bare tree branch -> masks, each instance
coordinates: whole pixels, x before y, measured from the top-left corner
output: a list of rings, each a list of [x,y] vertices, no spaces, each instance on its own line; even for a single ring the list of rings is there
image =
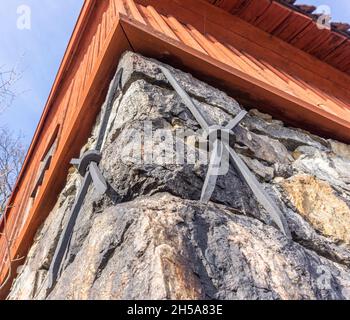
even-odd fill
[[[6,69],[2,66],[0,66],[0,114],[7,108],[11,105],[15,96],[14,86],[17,81],[21,78],[21,73],[15,68],[10,69]]]
[[[7,229],[7,218],[5,214],[6,207],[22,165],[25,153],[25,148],[22,143],[23,137],[21,134],[15,135],[5,127],[0,127],[0,218],[3,218],[3,227],[0,231],[0,238],[5,239],[6,251],[4,258],[8,262],[9,268],[8,276],[0,285],[0,290],[2,290],[7,284],[11,276],[12,270],[12,263],[17,260],[11,259],[11,244],[14,239],[10,239],[8,230]],[[20,77],[15,68],[10,70],[4,70],[4,68],[0,67],[0,114],[8,107],[9,107],[15,97],[13,86]]]
[[[7,201],[12,192],[13,188],[22,165],[24,159],[25,149],[22,143],[23,136],[21,135],[16,136],[10,131],[6,128],[0,128],[0,217],[4,211],[6,207]]]

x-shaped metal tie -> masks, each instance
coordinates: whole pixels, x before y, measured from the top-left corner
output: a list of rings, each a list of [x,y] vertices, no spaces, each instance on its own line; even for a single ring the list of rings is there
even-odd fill
[[[246,165],[236,152],[229,146],[229,134],[222,133],[229,133],[234,135],[233,129],[237,126],[247,113],[246,111],[242,111],[224,127],[210,125],[201,112],[187,93],[176,80],[170,71],[164,67],[159,67],[169,82],[182,99],[198,123],[209,137],[215,134],[216,138],[213,143],[208,170],[202,191],[201,200],[204,203],[208,203],[214,191],[219,173],[219,169],[223,162],[223,156],[227,151],[236,169],[252,191],[261,205],[262,205],[278,228],[289,238],[292,238],[286,221],[282,213],[276,204],[272,200]]]
[[[107,183],[98,166],[101,159],[100,149],[101,150],[105,139],[107,126],[108,124],[116,92],[120,91],[123,68],[121,68],[116,74],[113,79],[107,94],[105,110],[102,119],[96,143],[95,149],[87,152],[83,155],[81,159],[74,159],[70,162],[77,167],[80,175],[84,177],[77,196],[69,214],[68,221],[61,234],[49,271],[49,278],[48,291],[52,290],[56,283],[59,275],[63,266],[63,262],[69,250],[69,247],[75,224],[90,185],[93,181],[94,191],[99,197],[106,193],[108,187]]]
[[[220,168],[223,162],[224,155],[228,152],[229,156],[236,168],[255,195],[260,203],[270,215],[272,219],[278,227],[287,237],[291,238],[290,232],[282,213],[261,186],[255,177],[238,155],[229,145],[229,134],[233,134],[232,130],[236,127],[245,116],[246,112],[242,111],[224,127],[210,125],[184,89],[179,84],[168,69],[161,67],[162,71],[170,83],[183,100],[185,104],[203,129],[209,138],[215,135],[211,153],[209,166],[202,192],[201,199],[202,203],[208,203],[215,188]],[[48,289],[52,291],[62,267],[62,263],[68,252],[70,242],[76,221],[91,182],[93,182],[95,192],[99,195],[103,195],[107,190],[108,186],[98,166],[101,159],[100,151],[102,147],[115,93],[120,86],[123,69],[120,69],[113,80],[107,95],[107,103],[96,145],[96,150],[92,150],[85,153],[81,159],[73,159],[72,164],[76,165],[80,174],[84,177],[82,184],[69,215],[68,222],[61,235],[49,271],[49,282]]]

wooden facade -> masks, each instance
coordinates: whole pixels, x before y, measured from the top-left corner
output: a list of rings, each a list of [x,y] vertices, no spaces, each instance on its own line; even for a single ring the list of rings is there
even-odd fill
[[[270,34],[283,40],[288,43],[349,74],[350,74],[350,35],[349,24],[343,23],[328,22],[317,14],[312,14],[316,7],[305,5],[291,5],[296,1],[286,1],[282,0],[278,1],[264,0],[257,1],[245,0],[207,0],[208,2],[233,14]],[[325,24],[324,29],[320,30],[315,22],[315,20]],[[332,32],[327,29],[331,28]]]
[[[192,73],[196,77],[222,89],[248,107],[255,107],[291,124],[324,136],[350,143],[350,66],[349,37],[333,30],[314,29],[315,21],[276,0],[249,0],[242,8],[242,1],[235,0],[215,1],[193,0],[86,0],[56,78],[7,209],[0,223],[0,235],[0,285],[8,278],[7,285],[0,293],[1,298],[6,298],[18,266],[22,264],[31,245],[35,234],[54,206],[66,180],[71,158],[78,157],[81,147],[86,143],[122,53],[129,50],[158,59]],[[315,43],[310,43],[310,27],[315,35]]]

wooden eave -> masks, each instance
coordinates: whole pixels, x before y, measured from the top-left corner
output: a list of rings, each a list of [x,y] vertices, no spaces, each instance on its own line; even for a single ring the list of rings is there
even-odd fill
[[[273,35],[331,65],[346,73],[350,74],[350,29],[346,30],[339,29],[339,25],[345,26],[347,24],[332,23],[326,28],[319,28],[317,22],[319,15],[303,10],[301,5],[292,5],[292,1],[282,0],[206,0],[206,1],[227,12],[238,17],[256,27]]]
[[[81,148],[87,140],[106,93],[107,88],[123,52],[131,50],[173,65],[225,91],[248,107],[255,107],[291,124],[324,136],[350,143],[350,95],[348,91],[350,79],[348,75],[279,39],[224,11],[200,0],[161,0],[106,0],[102,1],[86,0],[58,73],[6,212],[7,227],[11,237],[11,256],[13,260],[26,256],[36,232],[51,211],[65,182],[71,159],[78,156]],[[52,134],[58,130],[58,146],[41,186],[30,210],[25,213],[32,185],[32,181],[44,152],[48,147]],[[9,271],[9,265],[4,260],[6,253],[4,238],[0,237],[0,283],[5,279]],[[11,280],[7,287],[0,294],[3,299],[9,292]],[[24,262],[17,260],[13,262],[12,271]],[[4,227],[4,218],[0,225],[0,233]]]

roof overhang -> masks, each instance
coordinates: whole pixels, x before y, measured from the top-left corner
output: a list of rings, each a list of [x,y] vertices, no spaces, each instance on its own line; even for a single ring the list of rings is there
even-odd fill
[[[223,90],[236,99],[249,106],[257,107],[262,111],[270,113],[275,117],[297,127],[307,129],[316,134],[337,139],[345,142],[350,143],[350,118],[345,119],[314,106],[285,92],[274,86],[258,80],[235,68],[176,41],[133,19],[125,15],[120,15],[120,22],[126,37],[134,51],[170,64],[191,73],[198,78],[218,88]]]
[[[36,232],[45,219],[57,200],[57,196],[63,187],[70,164],[71,159],[79,154],[80,148],[84,145],[90,134],[92,126],[102,104],[108,85],[115,71],[119,59],[125,50],[131,50],[173,65],[191,73],[198,78],[223,90],[246,105],[259,108],[293,125],[308,129],[315,133],[350,143],[350,116],[339,115],[317,107],[306,100],[300,99],[276,86],[260,80],[232,64],[227,64],[214,55],[206,54],[153,28],[149,25],[139,21],[131,12],[126,15],[120,12],[106,34],[106,38],[100,45],[100,53],[80,95],[79,103],[75,107],[74,117],[68,123],[62,138],[62,142],[54,156],[49,170],[28,217],[11,246],[11,255],[13,259],[26,256]],[[60,68],[19,177],[10,202],[23,200],[26,196],[18,191],[23,191],[23,181],[29,178],[28,171],[37,152],[37,147],[45,139],[45,127],[50,121],[50,115],[57,106],[60,94],[67,86],[79,57],[87,25],[96,23],[93,17],[96,6],[101,6],[103,2],[96,2],[96,0],[86,0],[83,9]],[[191,13],[185,12],[191,23],[195,25],[197,12],[192,9],[194,5],[202,15],[213,15],[212,20],[222,13],[203,1],[187,0],[186,4],[178,0],[170,1],[134,0],[138,3],[154,3],[161,6],[165,3],[169,3],[169,8],[173,6],[182,6],[179,15],[184,11],[183,6],[192,6]],[[323,70],[330,70],[330,78],[334,74],[345,80],[335,85],[341,94],[342,90],[338,88],[345,82],[345,88],[350,79],[345,75],[316,63]],[[0,283],[6,278],[9,270],[6,263],[1,270]],[[0,298],[6,297],[12,281],[0,293]],[[5,216],[21,213],[9,207]],[[16,270],[22,261],[13,261],[12,270]],[[284,45],[272,38],[273,45],[279,48]],[[263,34],[259,34],[264,40],[267,44],[269,38]],[[348,103],[349,93],[344,91],[344,96]],[[222,16],[222,21],[229,21],[229,16]],[[322,78],[321,82],[327,84],[331,80]],[[349,107],[343,107],[346,112],[350,112]],[[1,220],[0,231],[4,224]],[[242,22],[236,21],[240,27]],[[111,1],[120,4],[124,2]],[[14,271],[11,280],[16,275]],[[133,0],[127,0],[129,4]],[[320,72],[319,68],[314,72]]]
[[[350,74],[350,25],[347,23],[331,23],[328,15],[332,12],[326,12],[322,15],[314,13],[316,6],[294,4],[295,1],[287,0],[206,0],[207,2],[236,16],[268,33],[281,39],[306,52],[342,71]]]

